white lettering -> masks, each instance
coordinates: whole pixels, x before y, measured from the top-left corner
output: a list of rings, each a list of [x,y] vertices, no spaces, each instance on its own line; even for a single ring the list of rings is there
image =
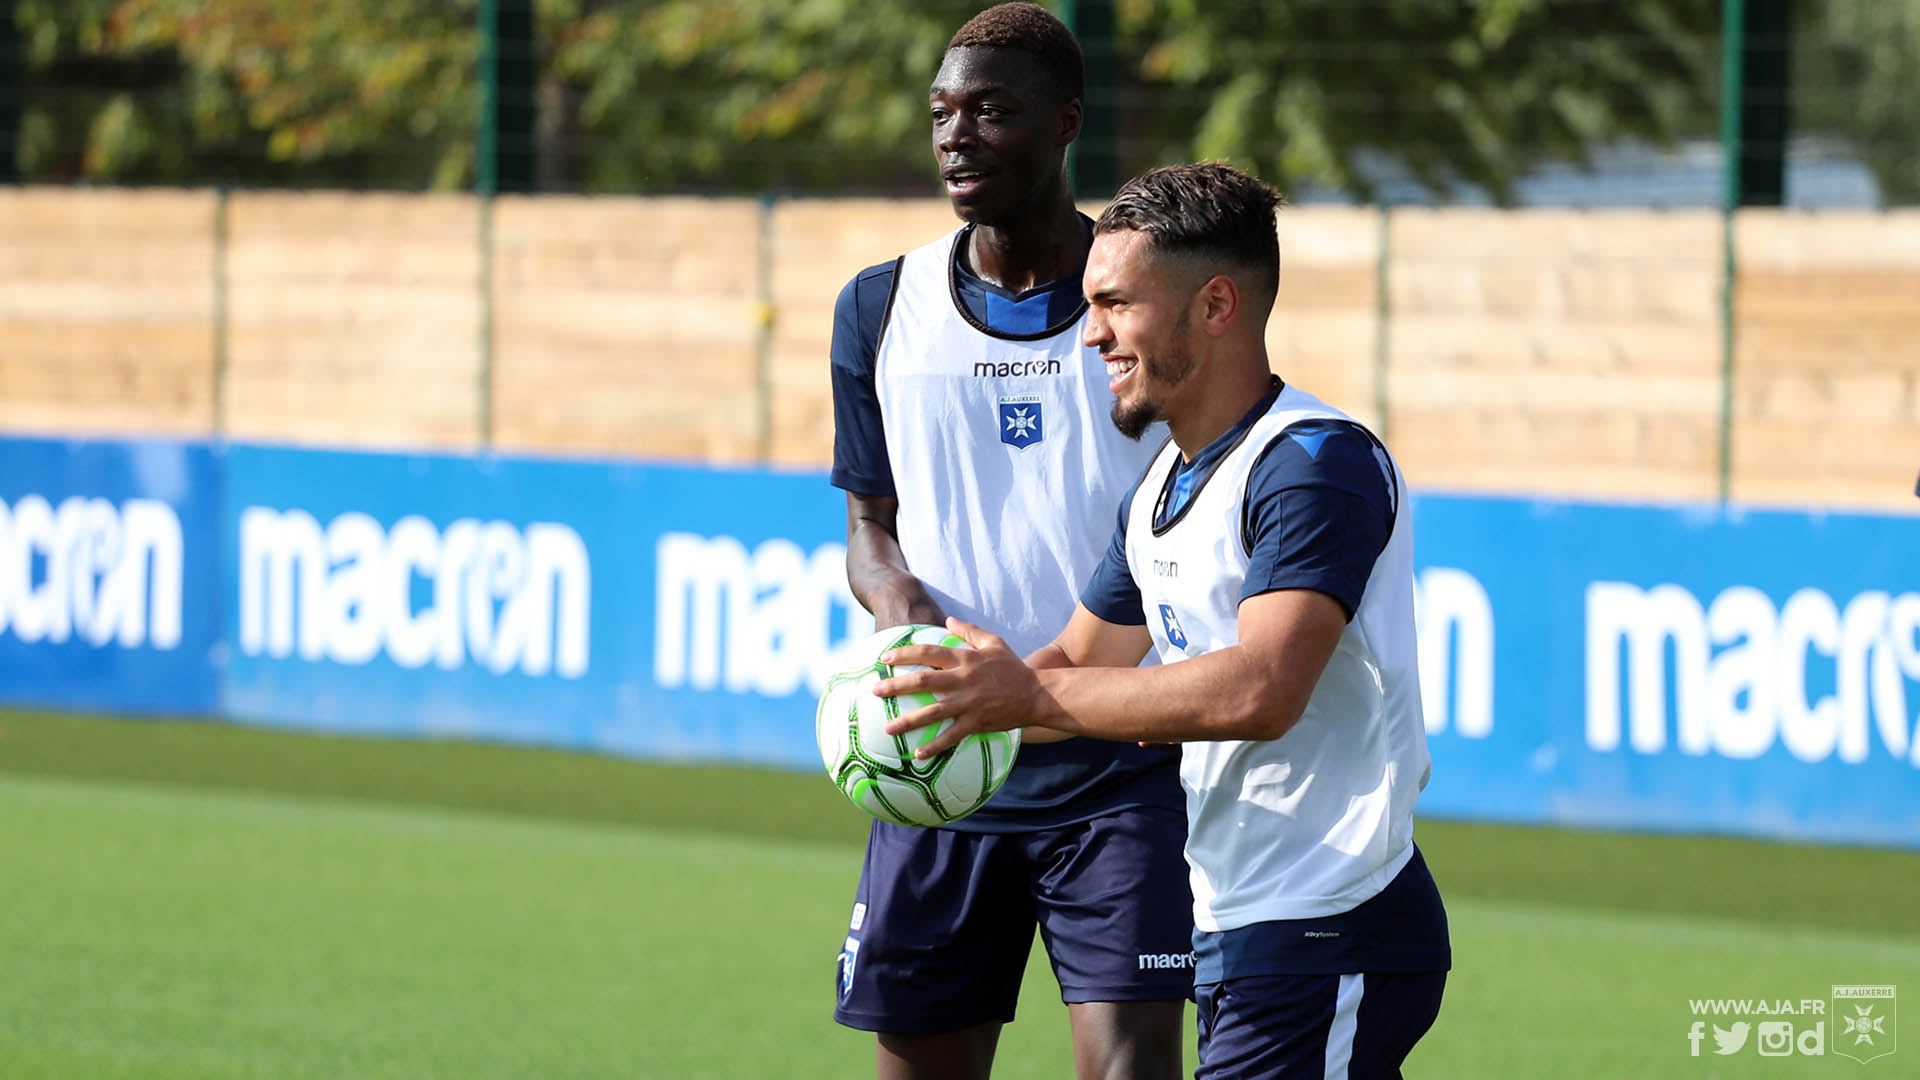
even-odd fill
[[[1894,662],[1891,629],[1892,596],[1882,591],[1869,591],[1856,595],[1839,618],[1839,646],[1836,660],[1837,752],[1841,760],[1855,764],[1866,760],[1869,747],[1869,709],[1878,704],[1870,687],[1882,677],[1874,674],[1876,664],[1884,666],[1893,681],[1886,698],[1899,698],[1897,717],[1904,712],[1904,686]],[[1896,740],[1904,744],[1904,724],[1895,719]]]
[[[379,653],[388,612],[381,609],[387,594],[381,587],[386,538],[383,529],[371,516],[360,512],[346,512],[335,518],[325,530],[330,569],[324,593],[323,610],[325,651],[328,659],[347,665],[366,664]]]
[[[1723,591],[1707,609],[1707,629],[1713,644],[1727,646],[1712,663],[1706,675],[1707,741],[1695,743],[1701,725],[1681,724],[1683,753],[1700,755],[1712,750],[1733,758],[1750,758],[1762,753],[1773,743],[1776,711],[1775,686],[1771,673],[1776,661],[1776,611],[1770,599],[1757,589],[1740,585]]]
[[[293,652],[295,636],[296,595],[298,599],[300,656],[308,660],[320,660],[325,631],[318,615],[318,605],[325,588],[326,569],[321,529],[311,514],[295,509],[284,513],[258,506],[245,508],[240,517],[240,648],[244,654],[284,657]]]
[[[126,649],[150,645],[161,650],[176,648],[181,638],[184,549],[180,520],[168,504],[151,499],[131,499],[117,507],[105,498],[74,496],[62,501],[57,510],[44,498],[30,493],[10,507],[0,500],[0,633],[10,629],[22,643],[61,643],[73,637],[97,649],[113,642]]]
[[[389,655],[396,664],[408,669],[423,667],[434,657],[452,606],[441,602],[437,594],[433,605],[416,612],[412,601],[415,577],[435,579],[442,548],[440,535],[429,520],[414,514],[399,519],[388,533],[385,578],[380,587],[383,593],[397,601],[397,606],[387,616],[386,646]],[[452,632],[457,641],[458,626]]]
[[[662,687],[690,686],[696,689],[711,689],[718,684],[723,653],[732,655],[737,649],[724,647],[721,638],[723,625],[730,633],[745,624],[751,601],[746,547],[736,539],[722,536],[709,540],[687,533],[666,533],[656,546],[656,585],[655,680]],[[729,605],[723,622],[721,607],[723,600]]]
[[[1839,732],[1839,704],[1830,694],[1813,703],[1807,699],[1806,676],[1811,652],[1835,658],[1840,647],[1840,616],[1831,599],[1818,589],[1802,588],[1791,595],[1781,610],[1776,674],[1779,682],[1780,736],[1788,751],[1802,761],[1815,762],[1830,756],[1837,744]],[[1755,754],[1765,750],[1764,743]]]
[[[1883,646],[1874,650],[1871,693],[1875,725],[1885,746],[1897,756],[1909,752],[1911,763],[1920,768],[1920,716],[1916,718],[1909,738],[1904,680],[1920,680],[1920,594],[1908,593],[1895,598],[1889,606],[1887,636]]]
[[[1587,737],[1590,748],[1606,752],[1619,749],[1623,727],[1633,750],[1648,754],[1664,751],[1668,733],[1668,642],[1672,644],[1676,742],[1680,752],[1750,759],[1766,753],[1778,741],[1795,759],[1813,764],[1834,757],[1853,765],[1868,759],[1873,733],[1892,756],[1920,766],[1920,728],[1908,711],[1908,681],[1920,679],[1920,593],[1860,592],[1842,610],[1827,593],[1810,587],[1796,590],[1777,611],[1768,596],[1749,586],[1733,586],[1718,594],[1704,612],[1691,592],[1667,583],[1647,590],[1619,582],[1595,582],[1587,588]],[[1814,695],[1809,690],[1809,672],[1815,663],[1834,665],[1833,692]],[[1629,688],[1623,710],[1621,685]]]
[[[1494,619],[1491,605],[1482,583],[1462,569],[1430,566],[1419,575],[1416,599],[1418,656],[1422,697],[1428,733],[1440,733],[1450,726],[1464,738],[1485,738],[1493,729]]]
[[[736,537],[708,537],[676,532],[662,535],[656,549],[656,607],[654,677],[659,686],[786,696],[805,686],[817,694],[835,669],[835,656],[848,640],[872,632],[873,621],[853,597],[845,581],[845,547],[836,543],[822,545],[809,554],[792,541],[775,537],[749,551]]]
[[[1625,641],[1630,682],[1628,731],[1632,748],[1643,753],[1658,753],[1666,744],[1665,642],[1673,641],[1681,746],[1703,748],[1707,741],[1702,722],[1708,651],[1704,612],[1693,595],[1676,585],[1662,585],[1645,592],[1629,584],[1595,581],[1587,589],[1587,738],[1593,750],[1612,750],[1619,746],[1623,718],[1620,700],[1621,644]]]
[[[239,645],[246,655],[289,656],[353,665],[366,664],[383,652],[401,667],[418,668],[432,660],[448,671],[471,662],[499,675],[509,672],[579,678],[589,663],[590,569],[586,548],[576,532],[561,524],[536,522],[522,532],[506,522],[454,521],[442,534],[423,516],[404,516],[388,533],[371,516],[355,511],[340,514],[324,528],[307,512],[254,506],[241,512]],[[432,605],[415,607],[415,579],[431,579]]]
[[[1194,953],[1167,954],[1137,954],[1138,970],[1192,969],[1195,965],[1196,959]]]

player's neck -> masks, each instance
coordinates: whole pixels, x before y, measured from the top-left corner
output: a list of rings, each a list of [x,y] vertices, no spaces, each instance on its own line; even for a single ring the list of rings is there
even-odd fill
[[[1036,201],[1041,210],[1023,218],[979,225],[973,229],[967,254],[970,268],[979,277],[1003,289],[1021,292],[1057,279],[1084,264],[1090,243],[1085,225],[1064,189],[1058,199]]]
[[[1257,348],[1258,356],[1246,355],[1233,362],[1218,362],[1203,369],[1206,377],[1192,379],[1181,386],[1182,406],[1166,415],[1169,431],[1184,460],[1188,461],[1234,426],[1267,395],[1274,385],[1262,342]]]

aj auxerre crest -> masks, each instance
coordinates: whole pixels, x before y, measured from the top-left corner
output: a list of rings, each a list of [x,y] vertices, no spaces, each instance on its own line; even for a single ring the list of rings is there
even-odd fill
[[[998,425],[1002,442],[1021,449],[1038,444],[1044,437],[1044,433],[1041,397],[1037,394],[1003,395],[998,400]]]
[[[1833,985],[1832,990],[1833,1052],[1863,1063],[1894,1053],[1897,1048],[1896,985]]]
[[[1186,649],[1189,643],[1175,611],[1170,605],[1162,603],[1158,605],[1167,639],[1175,648]]]
[[[857,938],[848,936],[838,959],[838,988],[840,1000],[845,1001],[851,993],[860,942]]]

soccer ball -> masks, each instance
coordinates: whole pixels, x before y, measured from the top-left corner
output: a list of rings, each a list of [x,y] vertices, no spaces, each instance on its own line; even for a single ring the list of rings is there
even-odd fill
[[[936,826],[955,821],[982,807],[1002,785],[1013,765],[1021,741],[1017,731],[973,734],[942,754],[924,761],[913,758],[913,751],[933,739],[953,722],[946,720],[899,736],[887,734],[883,726],[897,716],[935,702],[936,696],[919,692],[886,699],[872,694],[873,684],[895,673],[927,670],[919,666],[891,667],[877,658],[888,649],[910,644],[969,648],[964,640],[939,627],[915,624],[884,629],[848,647],[842,655],[844,669],[830,678],[816,709],[816,737],[828,775],[848,800],[877,819],[903,825]]]

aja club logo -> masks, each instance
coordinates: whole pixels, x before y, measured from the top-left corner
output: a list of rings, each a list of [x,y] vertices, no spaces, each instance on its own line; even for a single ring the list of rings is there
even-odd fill
[[[998,402],[998,422],[1000,438],[1003,443],[1021,449],[1038,444],[1045,435],[1041,397],[1037,394],[1021,394],[999,397]]]
[[[1710,1034],[1712,1056],[1733,1056],[1749,1051],[1761,1057],[1822,1056],[1832,1053],[1864,1064],[1895,1052],[1897,1045],[1896,987],[1891,985],[1833,985],[1830,999],[1690,999],[1695,1016],[1726,1016],[1729,1021],[1694,1019],[1687,1032],[1690,1056],[1699,1057]]]
[[[852,992],[855,969],[860,942],[855,938],[850,936],[845,939],[843,949],[839,955],[837,965],[838,996],[843,1003],[847,1000]]]
[[[1832,1014],[1835,1026],[1832,1052],[1863,1063],[1894,1053],[1897,1047],[1896,987],[1889,985],[1834,985],[1832,989]]]
[[[1180,623],[1177,615],[1171,606],[1166,604],[1158,605],[1167,640],[1176,648],[1185,649],[1188,645],[1188,640]]]

